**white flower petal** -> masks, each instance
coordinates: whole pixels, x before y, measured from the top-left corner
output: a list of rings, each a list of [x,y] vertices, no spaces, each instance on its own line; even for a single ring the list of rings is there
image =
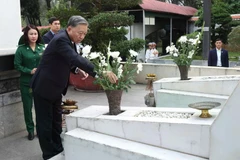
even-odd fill
[[[92,46],[88,45],[87,44],[84,48],[83,46],[82,53],[85,54],[89,54],[91,51]]]
[[[100,56],[99,52],[92,52],[89,56],[90,61],[91,59],[95,59]]]
[[[135,51],[131,49],[129,50],[131,57],[135,57],[138,56],[138,52]]]
[[[115,52],[111,52],[109,53],[110,55],[111,56],[116,59],[117,59],[120,54],[120,52],[116,51]]]

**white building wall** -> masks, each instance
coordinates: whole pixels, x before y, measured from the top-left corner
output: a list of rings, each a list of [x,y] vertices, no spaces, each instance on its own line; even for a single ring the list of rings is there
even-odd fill
[[[143,24],[141,23],[134,23],[133,25],[129,27],[126,27],[124,28],[128,30],[128,34],[126,36],[128,40],[135,38],[137,38],[144,39],[145,35],[143,38]],[[138,61],[140,59],[144,60],[145,54],[145,49],[144,49],[140,51],[138,57],[137,56]]]
[[[1,1],[0,10],[0,23],[1,21],[0,30],[0,56],[11,54],[15,53],[16,48],[18,43],[18,41],[21,35],[21,19],[20,4],[20,0],[3,0]]]
[[[132,27],[132,38],[138,38],[145,39],[145,36],[143,34],[143,23],[135,23]],[[141,59],[144,61],[145,57],[144,59],[145,55],[145,48],[143,49],[139,52],[139,54],[137,58],[138,60]]]
[[[132,27],[132,38],[142,38],[143,40],[143,24],[141,23],[135,23]]]

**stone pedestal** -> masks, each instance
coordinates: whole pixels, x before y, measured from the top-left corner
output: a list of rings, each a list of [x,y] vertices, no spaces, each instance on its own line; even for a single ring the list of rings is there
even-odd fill
[[[23,113],[23,109],[21,99],[21,95],[19,89],[19,74],[17,71],[14,70],[10,71],[0,72],[0,139],[19,132],[24,130],[25,128],[24,118]]]
[[[128,150],[126,147],[136,141],[140,145],[131,153],[137,154],[141,150],[150,149],[153,145],[159,150],[157,158],[153,160],[161,160],[163,159],[168,160],[168,157],[160,154],[160,150],[165,149],[175,151],[174,153],[176,157],[171,159],[182,160],[180,153],[184,153],[188,155],[193,155],[194,158],[188,158],[191,159],[196,159],[200,160],[207,159],[209,156],[210,127],[220,110],[212,110],[211,113],[214,117],[206,119],[199,118],[200,111],[188,108],[184,109],[174,108],[160,108],[138,107],[121,107],[125,112],[115,116],[106,115],[108,108],[107,106],[91,106],[89,107],[75,112],[67,116],[67,128],[66,139],[64,139],[66,160],[82,159],[88,159],[83,157],[83,150],[79,148],[75,152],[76,146],[81,146],[77,144],[84,142],[80,139],[85,137],[79,137],[81,132],[81,131],[75,129],[89,130],[91,136],[96,133],[100,133],[96,136],[101,137],[99,134],[111,136],[106,139],[117,140],[120,144],[119,140],[115,139],[116,137],[127,141],[123,148],[118,152],[125,152],[121,150]],[[153,117],[141,116],[150,110]],[[163,114],[163,118],[153,116],[157,112]],[[92,141],[87,142],[83,146],[87,145],[90,146],[94,143],[100,143]],[[145,160],[151,160],[151,153],[146,155]],[[98,151],[94,152],[90,147],[88,153],[92,153],[97,154]],[[190,114],[190,117],[184,117],[180,115]],[[129,158],[132,160],[137,160],[137,158]],[[111,143],[116,145],[115,147],[120,146],[115,143]],[[100,145],[99,150],[103,149]],[[145,144],[145,146],[141,146],[140,144]],[[111,155],[108,151],[106,154]],[[104,140],[103,136],[102,138],[97,138]],[[158,158],[163,156],[162,159]],[[72,158],[74,154],[75,158]],[[113,160],[119,160],[114,158]],[[109,141],[105,139],[106,142]]]

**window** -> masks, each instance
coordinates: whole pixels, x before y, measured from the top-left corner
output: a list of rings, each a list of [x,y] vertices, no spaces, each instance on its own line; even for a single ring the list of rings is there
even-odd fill
[[[155,25],[155,17],[145,17],[145,25]]]

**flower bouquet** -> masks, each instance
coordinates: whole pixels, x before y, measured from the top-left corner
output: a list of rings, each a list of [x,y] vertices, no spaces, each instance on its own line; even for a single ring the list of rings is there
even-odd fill
[[[166,47],[166,52],[169,53],[174,62],[176,63],[180,71],[181,79],[182,80],[187,80],[188,78],[188,69],[189,69],[193,59],[194,54],[197,52],[200,47],[201,40],[202,36],[202,31],[200,32],[196,32],[192,34],[188,35],[181,36],[178,40],[176,44],[176,47],[172,42],[170,46]]]
[[[129,50],[129,55],[127,58],[126,62],[122,62],[122,58],[120,56],[119,58],[120,52],[116,51],[111,51],[110,44],[111,46],[111,42],[110,42],[106,50],[106,54],[104,54],[100,52],[91,52],[91,46],[87,45],[82,50],[82,56],[88,59],[93,63],[95,67],[94,69],[97,74],[97,77],[94,83],[97,84],[101,85],[102,87],[105,91],[107,95],[109,104],[109,110],[110,108],[109,114],[111,114],[115,115],[120,113],[121,112],[120,108],[120,104],[122,92],[123,90],[128,91],[128,88],[131,88],[131,84],[135,84],[134,78],[136,73],[138,73],[143,70],[142,69],[142,63],[138,63],[134,64],[135,60],[135,59],[138,54],[137,52],[133,50]],[[115,73],[118,78],[118,82],[114,84],[109,81],[109,80],[105,75],[107,71],[113,71],[111,72]]]

